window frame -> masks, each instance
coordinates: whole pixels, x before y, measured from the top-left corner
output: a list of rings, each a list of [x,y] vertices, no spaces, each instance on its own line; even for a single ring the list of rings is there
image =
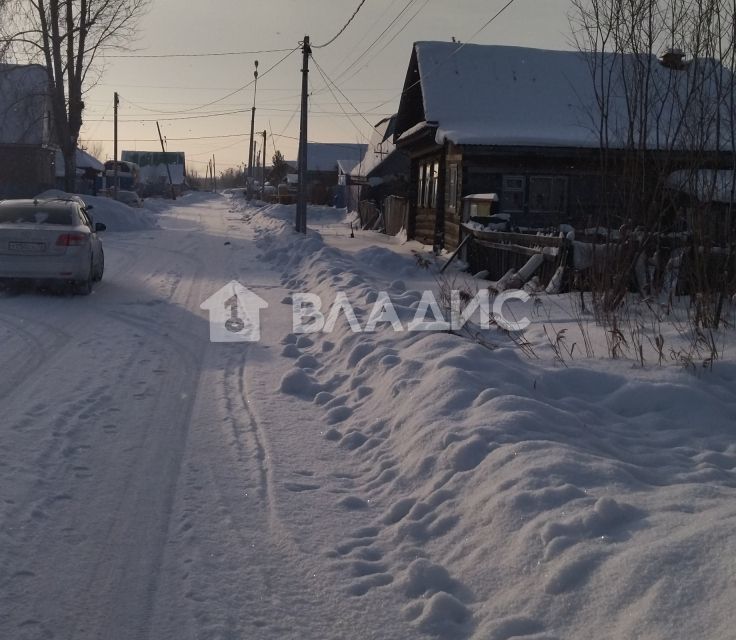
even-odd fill
[[[569,181],[567,176],[553,175],[535,175],[528,178],[529,198],[528,206],[530,213],[552,214],[559,213],[566,213],[567,209],[568,193],[568,189]],[[532,194],[533,182],[550,181],[550,201],[555,194],[556,182],[562,182],[562,202],[560,206],[553,205],[552,203],[546,208],[537,208],[532,200]]]
[[[526,176],[514,174],[512,175],[503,175],[502,180],[502,211],[505,213],[523,213],[526,205],[526,196],[527,180]],[[509,208],[508,205],[507,194],[516,194],[521,193],[521,202],[519,208]],[[517,180],[521,183],[519,187],[509,187],[508,182]]]

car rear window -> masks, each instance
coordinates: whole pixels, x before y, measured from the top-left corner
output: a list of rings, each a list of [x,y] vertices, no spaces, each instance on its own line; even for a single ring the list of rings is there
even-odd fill
[[[0,209],[0,224],[39,224],[73,226],[73,219],[72,212],[65,210],[52,210],[41,208],[27,209]]]

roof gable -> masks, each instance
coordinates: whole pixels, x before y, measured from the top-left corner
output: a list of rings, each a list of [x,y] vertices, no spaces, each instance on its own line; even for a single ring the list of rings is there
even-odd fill
[[[338,162],[341,161],[346,164],[349,162],[359,163],[363,157],[368,147],[366,144],[338,143],[308,143],[307,148],[307,161],[308,171],[328,172],[329,171],[338,171]]]

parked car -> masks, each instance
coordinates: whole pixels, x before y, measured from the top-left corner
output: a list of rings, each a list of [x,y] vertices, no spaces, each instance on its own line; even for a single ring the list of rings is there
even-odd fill
[[[143,201],[137,193],[133,191],[118,191],[117,200],[132,207],[139,208],[143,207]]]
[[[122,190],[118,190],[116,200],[122,203],[135,208],[139,208],[143,207],[143,200],[136,191]],[[104,192],[104,196],[112,198],[114,197],[113,189],[109,189]]]
[[[52,283],[68,285],[82,295],[90,294],[94,283],[102,279],[104,268],[104,252],[98,233],[106,229],[105,224],[94,224],[88,213],[88,208],[81,199],[72,196],[66,199],[0,200],[0,282],[27,281],[38,283]]]

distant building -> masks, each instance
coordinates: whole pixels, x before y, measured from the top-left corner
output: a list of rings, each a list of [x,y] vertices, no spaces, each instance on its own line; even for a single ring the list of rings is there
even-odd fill
[[[368,145],[352,143],[307,143],[307,168],[308,198],[310,203],[319,205],[332,204],[339,178],[341,164],[343,168],[360,163],[368,148]]]
[[[30,197],[54,186],[55,178],[55,147],[50,117],[51,109],[51,99],[48,88],[48,77],[44,67],[37,65],[16,65],[0,64],[0,198]]]
[[[105,165],[90,154],[81,149],[77,149],[75,155],[75,159],[77,178],[77,186],[75,190],[76,193],[96,194],[102,185],[101,179],[104,173]],[[55,156],[55,167],[56,187],[63,190],[65,186],[65,163],[63,155],[60,149],[57,149]]]
[[[397,149],[393,141],[396,119],[395,115],[380,121],[374,125],[374,131],[365,155],[352,171],[348,183],[352,185],[348,189],[347,206],[352,210],[357,210],[360,201],[369,200],[382,207],[385,199],[391,196],[400,197],[407,197],[411,162],[408,155]]]
[[[168,193],[170,179],[177,193],[181,193],[186,184],[186,164],[184,152],[122,151],[121,160],[135,163],[139,168],[139,179],[143,195],[150,195]]]

